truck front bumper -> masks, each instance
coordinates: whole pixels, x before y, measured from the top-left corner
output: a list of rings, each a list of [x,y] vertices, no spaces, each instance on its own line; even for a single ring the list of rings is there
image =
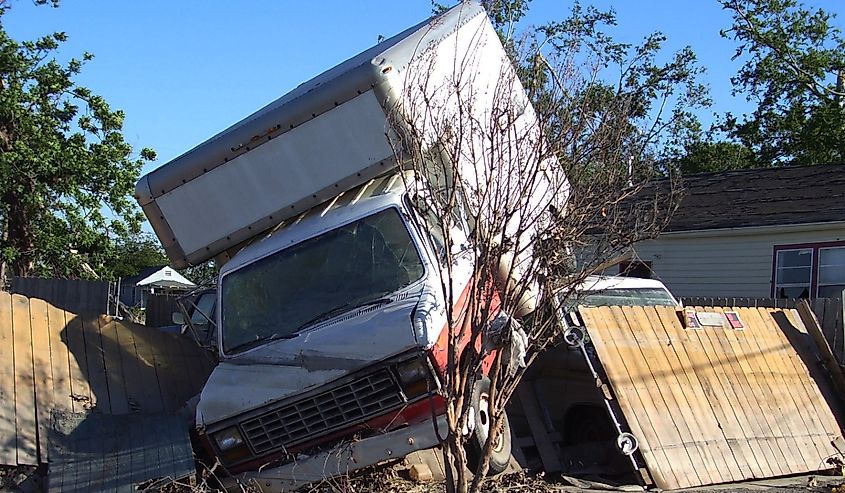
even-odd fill
[[[247,472],[221,481],[228,492],[242,492],[240,485],[249,485],[264,493],[274,493],[294,490],[305,485],[348,473],[392,459],[399,459],[415,451],[431,448],[439,444],[438,431],[444,438],[448,430],[445,417],[441,415],[436,420],[430,419],[421,423],[387,433],[352,442],[343,443],[330,450],[274,468]]]

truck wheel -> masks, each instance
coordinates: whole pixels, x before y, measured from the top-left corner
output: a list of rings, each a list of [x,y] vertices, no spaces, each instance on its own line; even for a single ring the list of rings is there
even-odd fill
[[[465,449],[467,457],[468,467],[475,475],[479,469],[479,463],[483,453],[484,445],[489,434],[492,418],[489,412],[489,402],[490,380],[485,376],[483,376],[474,383],[472,394],[472,407],[470,411],[470,424]],[[489,463],[488,471],[490,475],[495,475],[504,471],[508,465],[511,453],[511,437],[508,418],[506,412],[503,417],[503,427],[494,444]]]

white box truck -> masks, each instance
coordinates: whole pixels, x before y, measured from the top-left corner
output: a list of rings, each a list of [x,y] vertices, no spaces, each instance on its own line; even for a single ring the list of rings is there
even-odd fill
[[[435,131],[410,113],[419,105],[439,101],[439,112],[459,111],[450,102],[450,84],[458,79],[469,81],[474,99],[472,119],[488,118],[496,98],[507,97],[519,111],[512,123],[538,140],[536,115],[482,6],[466,1],[443,14],[408,29],[307,82],[242,121],[143,177],[137,185],[137,198],[175,266],[182,267],[215,258],[222,265],[218,282],[217,337],[220,361],[202,391],[196,413],[197,429],[206,449],[234,475],[254,480],[261,489],[274,490],[348,471],[436,445],[447,430],[443,418],[445,400],[438,391],[446,366],[447,344],[446,309],[460,311],[465,296],[455,296],[456,306],[448,307],[440,282],[443,234],[428,227],[416,202],[414,182],[439,179],[404,170],[399,135],[409,134],[396,126],[412,124],[429,132]],[[471,255],[456,258],[452,270],[457,294],[468,286],[473,269]],[[538,180],[528,193],[539,202],[566,193],[566,184]],[[468,158],[456,164],[465,176],[514,172],[506,169],[476,169],[478,163]],[[507,443],[497,444],[490,469],[503,470],[510,453]],[[450,234],[454,244],[466,244],[466,232],[459,223]],[[408,83],[425,73],[426,88]],[[348,444],[342,453],[330,448],[341,442]],[[555,166],[554,157],[542,166]]]

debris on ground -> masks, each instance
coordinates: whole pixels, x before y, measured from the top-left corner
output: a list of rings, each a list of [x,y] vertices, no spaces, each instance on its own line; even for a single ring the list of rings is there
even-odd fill
[[[0,492],[29,493],[44,491],[43,484],[43,473],[35,466],[11,466],[7,467],[0,467]]]

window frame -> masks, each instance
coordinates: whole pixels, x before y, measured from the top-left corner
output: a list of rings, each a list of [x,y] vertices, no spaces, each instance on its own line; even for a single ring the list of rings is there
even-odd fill
[[[820,279],[821,279],[821,270],[822,266],[821,261],[821,254],[822,250],[835,250],[840,249],[845,250],[845,241],[844,244],[840,246],[822,246],[818,248],[818,255],[816,272],[816,276],[819,280],[816,287],[816,294],[818,298],[818,293],[821,287],[825,286],[838,286],[843,284],[841,283],[822,283]],[[834,265],[839,265],[837,264],[831,264]]]
[[[819,283],[820,257],[820,250],[829,249],[845,248],[845,241],[841,240],[836,241],[814,242],[778,245],[773,246],[771,275],[770,284],[770,291],[772,298],[777,298],[777,294],[778,282],[777,284],[778,254],[782,252],[804,250],[811,250],[811,255],[810,272],[811,272],[809,289],[810,299],[818,299]]]

